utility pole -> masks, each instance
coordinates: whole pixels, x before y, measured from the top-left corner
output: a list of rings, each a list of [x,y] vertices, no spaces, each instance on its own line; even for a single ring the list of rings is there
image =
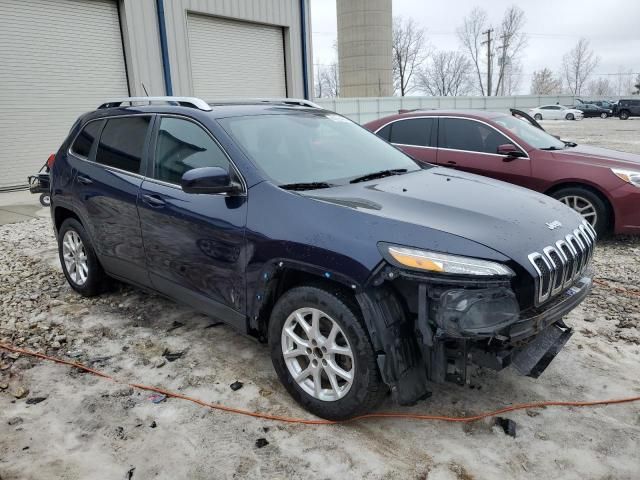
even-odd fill
[[[482,33],[487,36],[487,40],[483,41],[481,45],[487,44],[487,96],[491,96],[491,92],[492,84],[491,86],[492,76],[492,72],[491,49],[491,44],[492,40],[491,35],[494,30],[492,27]]]
[[[509,44],[510,37],[506,34],[501,35],[502,45],[498,46],[497,49],[502,51],[500,56],[499,67],[499,71],[498,84],[496,87],[496,95],[499,90],[501,95],[504,95],[504,87],[506,80],[507,68],[508,66],[507,61],[508,42]]]

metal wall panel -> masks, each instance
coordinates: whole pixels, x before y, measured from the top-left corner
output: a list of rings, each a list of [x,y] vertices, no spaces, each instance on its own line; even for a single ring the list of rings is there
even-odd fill
[[[50,154],[58,149],[72,125],[80,114],[94,108],[110,97],[126,96],[128,91],[117,4],[110,0],[1,0],[0,8],[0,147],[0,188],[26,184],[26,176],[37,172]]]

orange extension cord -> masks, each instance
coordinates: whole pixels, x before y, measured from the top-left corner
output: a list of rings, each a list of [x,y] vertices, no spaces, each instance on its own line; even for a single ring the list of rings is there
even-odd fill
[[[628,403],[640,401],[640,396],[594,401],[543,401],[519,404],[493,411],[465,417],[454,417],[408,413],[381,412],[362,415],[341,422],[321,419],[315,420],[274,415],[246,410],[203,401],[199,399],[156,387],[121,381],[107,374],[78,363],[54,357],[9,345],[0,344],[0,348],[11,352],[18,353],[69,366],[82,370],[102,378],[138,389],[159,393],[169,397],[185,400],[208,408],[251,417],[288,423],[312,425],[329,425],[367,419],[382,418],[398,418],[416,420],[425,420],[455,422],[472,422],[510,412],[518,410],[555,406],[572,407],[581,407]]]

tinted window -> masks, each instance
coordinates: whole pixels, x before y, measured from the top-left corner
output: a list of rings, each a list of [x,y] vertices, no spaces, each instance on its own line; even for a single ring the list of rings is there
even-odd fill
[[[178,118],[166,117],[161,120],[156,146],[155,157],[154,178],[171,183],[179,184],[184,173],[194,168],[219,166],[228,171],[229,163],[226,156],[217,144],[205,130],[193,122]]]
[[[387,141],[391,140],[390,139],[391,130],[392,124],[389,124],[377,132],[376,134],[380,137]]]
[[[453,119],[449,118],[440,120],[439,139],[439,147],[461,150],[496,154],[498,146],[503,144],[512,143],[508,138],[491,127],[479,122],[465,119]]]
[[[433,127],[435,120],[426,118],[416,118],[397,121],[391,125],[390,138],[390,142],[400,144],[422,146],[432,146],[430,141]]]
[[[142,116],[133,116],[135,117],[117,118],[109,119],[106,124],[102,132],[98,146],[96,157],[96,162],[110,166],[133,173],[140,173],[140,166],[147,132],[150,120],[150,117]]]
[[[73,143],[72,148],[73,153],[83,157],[88,158],[94,141],[97,135],[102,122],[100,121],[94,121],[87,124],[82,130]]]

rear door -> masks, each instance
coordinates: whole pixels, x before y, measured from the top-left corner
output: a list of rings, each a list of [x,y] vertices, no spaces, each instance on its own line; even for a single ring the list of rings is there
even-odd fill
[[[74,204],[90,235],[97,253],[104,268],[109,273],[142,285],[149,285],[136,202],[142,181],[148,143],[150,138],[152,115],[129,115],[96,121],[100,128],[95,133],[99,139],[88,151],[86,147],[88,140],[82,140],[84,129],[73,143],[68,156],[70,164],[76,171],[73,188]]]
[[[219,166],[239,177],[229,158],[216,140],[205,127],[189,118],[177,116],[158,116],[153,137],[149,169],[140,190],[138,201],[142,234],[150,277],[154,288],[165,294],[234,325],[241,330],[246,330],[245,315],[245,229],[247,210],[247,195],[205,194],[184,193],[180,185],[182,174],[194,168]]]
[[[399,119],[385,126],[377,132],[377,135],[393,144],[417,160],[424,163],[436,163],[436,148],[437,118],[433,117],[415,117],[413,118]]]
[[[527,156],[513,159],[497,153],[498,145],[513,144],[523,152],[527,153],[517,143],[490,125],[473,119],[446,117],[439,118],[438,137],[437,164],[486,176],[520,185],[526,185],[531,172],[530,160]]]

